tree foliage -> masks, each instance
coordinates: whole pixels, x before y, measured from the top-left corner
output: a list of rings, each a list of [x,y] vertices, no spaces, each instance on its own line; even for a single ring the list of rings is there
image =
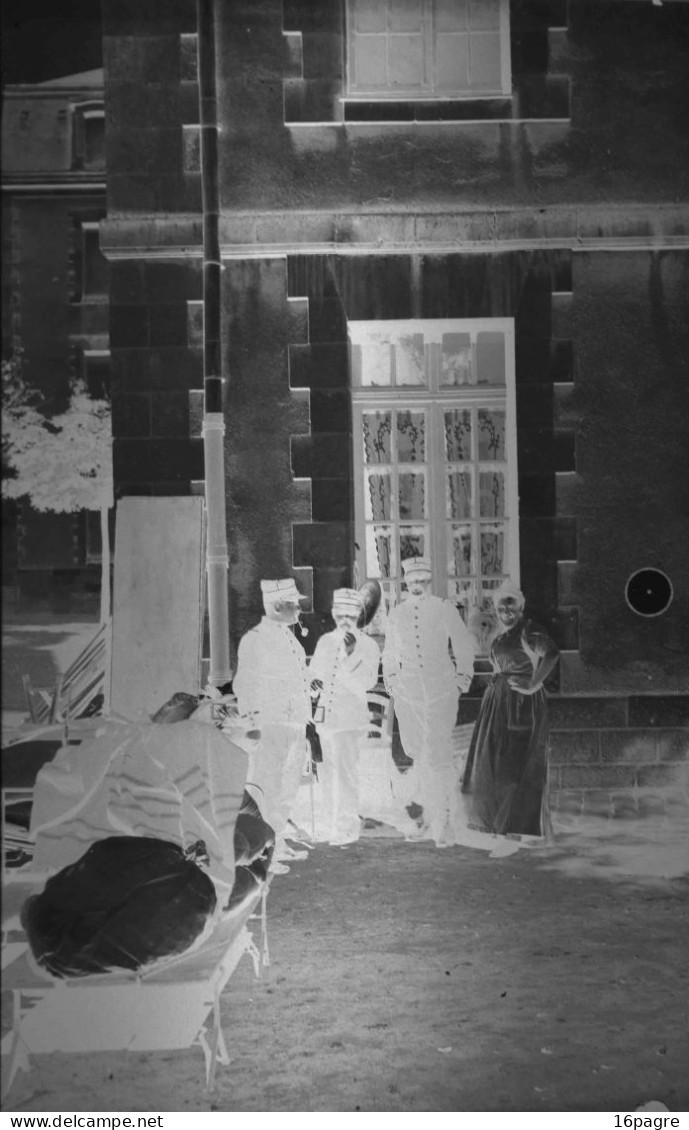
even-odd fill
[[[2,363],[3,400],[2,447],[5,496],[12,498],[28,497],[36,510],[70,513],[81,509],[99,510],[113,506],[111,406],[107,401],[91,399],[83,381],[74,382],[68,407],[64,413],[48,418],[39,410],[37,393],[22,378],[20,355]]]

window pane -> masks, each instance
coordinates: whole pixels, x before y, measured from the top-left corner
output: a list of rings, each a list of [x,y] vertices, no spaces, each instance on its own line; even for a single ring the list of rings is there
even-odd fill
[[[83,228],[83,296],[100,296],[107,295],[109,286],[108,279],[109,275],[108,262],[101,252],[99,244],[99,234],[96,228],[91,229]]]
[[[479,510],[481,517],[505,517],[505,498],[504,475],[500,472],[481,472],[479,478],[479,491],[480,495]]]
[[[367,571],[370,578],[388,578],[396,575],[397,571],[394,553],[393,532],[391,527],[367,526],[366,531],[366,561]]]
[[[470,37],[470,79],[472,91],[496,91],[501,90],[500,34],[491,32],[478,32]]]
[[[469,90],[469,37],[465,34],[446,34],[436,36],[435,55],[436,79],[439,90],[461,93]]]
[[[479,459],[483,461],[505,461],[505,410],[496,410],[480,409],[478,413],[479,447]]]
[[[391,460],[391,445],[390,441],[392,421],[392,415],[390,411],[363,413],[362,418],[362,424],[364,455],[364,463],[369,464],[389,464]]]
[[[426,82],[423,42],[421,35],[395,35],[388,38],[388,79],[390,88],[394,91],[395,87],[404,89],[421,88]]]
[[[385,27],[386,5],[378,0],[350,0],[350,10],[353,14],[353,23],[356,31],[383,31]]]
[[[355,83],[357,88],[376,89],[387,89],[387,66],[386,62],[387,46],[387,38],[383,36],[356,36],[354,46]]]
[[[470,526],[450,526],[448,540],[448,571],[448,576],[453,577],[460,577],[469,575],[472,571],[472,532]]]
[[[470,335],[462,333],[443,334],[442,341],[441,372],[441,387],[454,387],[472,384],[472,352]]]
[[[425,499],[425,475],[421,473],[412,473],[400,472],[398,476],[399,490],[399,518],[404,519],[420,520],[426,518]]]
[[[426,540],[426,531],[425,527],[413,526],[402,526],[400,529],[400,561],[416,556],[423,556],[425,552]]]
[[[388,521],[392,519],[391,504],[391,482],[389,474],[368,474],[368,490],[366,494],[366,511],[365,515],[367,520],[382,521]]]
[[[86,115],[83,122],[84,136],[84,169],[105,169],[105,132],[104,117],[102,113],[97,115]]]
[[[466,29],[468,20],[468,8],[469,0],[435,0],[435,23],[437,31],[454,31]]]
[[[422,13],[423,5],[422,0],[389,0],[389,29],[393,31],[420,31],[422,27]],[[383,0],[378,0],[379,6],[385,8]]]
[[[475,594],[476,586],[474,581],[460,581],[452,579],[448,581],[448,599],[459,608],[460,613],[466,624],[475,606]]]
[[[402,335],[395,347],[395,367],[396,385],[412,386],[417,386],[426,384],[424,349],[424,339],[422,334]]]
[[[482,527],[480,534],[481,573],[485,576],[504,572],[503,562],[504,558],[504,528],[499,526],[486,528]]]
[[[362,386],[389,386],[391,382],[391,353],[389,341],[368,341],[360,346],[361,382]]]
[[[471,499],[472,495],[471,484],[471,474],[467,472],[449,472],[446,481],[446,517],[452,519],[469,519],[472,515]]]
[[[444,416],[447,462],[456,462],[469,461],[471,457],[471,411],[455,409],[445,411]]]
[[[425,412],[397,411],[397,454],[399,463],[425,463],[425,438],[426,416]]]
[[[469,21],[471,29],[499,29],[500,25],[500,8],[501,0],[470,0],[470,10]]]
[[[478,384],[505,387],[505,342],[503,333],[482,332],[477,335],[477,370]]]

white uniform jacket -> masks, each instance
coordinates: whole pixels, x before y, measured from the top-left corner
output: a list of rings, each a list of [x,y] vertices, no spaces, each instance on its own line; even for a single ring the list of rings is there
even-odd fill
[[[406,693],[424,697],[455,689],[457,677],[461,675],[472,676],[475,648],[473,637],[454,605],[446,600],[428,594],[418,598],[410,596],[394,608],[389,615],[383,657],[383,670],[386,687],[393,692],[397,683],[403,684]]]
[[[238,669],[233,681],[233,690],[237,697],[240,715],[247,716],[253,725],[279,724],[304,725],[311,720],[311,701],[305,651],[288,626],[265,617],[241,638],[238,651]]]
[[[310,667],[310,679],[322,679],[323,687],[320,693],[319,706],[324,708],[324,726],[334,730],[350,730],[366,728],[370,719],[365,693],[377,684],[380,655],[380,650],[375,640],[355,629],[351,630],[357,641],[351,656],[347,656],[344,645],[344,633],[337,629],[319,638]]]

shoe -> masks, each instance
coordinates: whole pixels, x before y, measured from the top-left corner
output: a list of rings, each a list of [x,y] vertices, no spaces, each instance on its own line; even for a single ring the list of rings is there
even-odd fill
[[[268,869],[270,874],[280,875],[289,873],[290,869],[287,865],[277,860],[273,860]]]
[[[290,843],[286,846],[291,850],[296,850],[291,847],[291,843],[297,844],[302,848],[306,849],[307,854],[314,847],[313,843],[298,838],[293,836],[289,836]]]
[[[502,841],[497,843],[493,849],[489,854],[489,858],[501,858],[510,856],[520,850],[520,845],[512,841]]]

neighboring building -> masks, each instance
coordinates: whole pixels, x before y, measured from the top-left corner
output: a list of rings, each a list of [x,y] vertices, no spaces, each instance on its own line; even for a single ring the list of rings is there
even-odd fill
[[[5,87],[2,128],[2,292],[3,355],[22,349],[26,381],[41,391],[48,416],[65,410],[72,378],[83,376],[95,397],[109,392],[110,376],[108,310],[109,268],[99,246],[99,224],[105,214],[105,175],[103,73],[101,69],[36,84]],[[97,613],[100,587],[100,534],[98,513],[55,514],[35,512],[28,502],[3,502],[3,581],[7,611],[21,612],[41,608],[84,614]]]
[[[223,368],[225,380],[227,517],[232,644],[260,615],[260,577],[294,575],[313,600],[311,648],[327,620],[333,588],[377,575],[393,600],[399,593],[401,557],[415,551],[431,552],[437,589],[471,613],[506,574],[521,582],[531,614],[551,629],[563,650],[553,707],[556,785],[563,803],[597,802],[611,810],[637,802],[641,786],[671,787],[687,753],[689,718],[689,533],[686,508],[689,336],[689,6],[600,0],[318,0],[228,0],[216,6]],[[109,264],[116,493],[181,494],[202,490],[202,263],[196,2],[103,0],[108,209],[100,236]],[[477,698],[462,703],[463,716],[475,716]]]

